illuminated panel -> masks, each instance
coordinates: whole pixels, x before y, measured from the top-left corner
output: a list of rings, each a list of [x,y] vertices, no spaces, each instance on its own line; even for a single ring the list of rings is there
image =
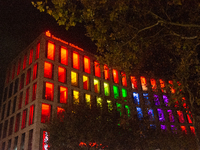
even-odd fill
[[[107,104],[109,112],[110,111],[114,110],[113,109],[112,101],[111,100],[107,100]]]
[[[110,80],[110,78],[109,69],[107,65],[104,65],[104,79],[106,80]]]
[[[167,130],[166,125],[161,125],[161,130],[166,130],[166,128]]]
[[[181,129],[183,133],[187,134],[187,131],[185,126],[180,126]]]
[[[73,68],[78,69],[80,69],[80,65],[79,54],[77,52],[73,52]]]
[[[27,55],[26,53],[24,56],[23,67],[23,71],[26,67]]]
[[[32,125],[34,120],[34,105],[32,105],[30,106],[29,115],[29,125]]]
[[[60,63],[66,65],[68,65],[68,50],[66,48],[62,47],[61,46],[60,53]]]
[[[21,67],[21,59],[19,59],[18,64],[17,71],[17,75],[19,75]]]
[[[113,86],[113,88],[114,98],[117,99],[119,98],[119,88],[117,86]]]
[[[53,65],[52,64],[48,62],[44,62],[44,77],[47,78],[52,79],[53,67]]]
[[[103,99],[100,97],[96,97],[97,104],[97,108],[98,107],[102,108]]]
[[[14,63],[12,73],[12,79],[14,79],[15,75],[15,67],[16,67]]]
[[[167,93],[165,92],[167,91],[162,89],[165,88],[165,82],[161,79],[159,79],[161,90],[162,92]]]
[[[147,91],[148,90],[147,86],[147,82],[145,77],[140,77],[142,89],[143,91]]]
[[[66,69],[64,68],[59,66],[58,69],[58,81],[64,83],[66,82]]]
[[[192,126],[190,126],[191,133],[194,134],[195,134],[195,128]]]
[[[179,117],[179,121],[180,123],[184,123],[184,119],[182,111],[177,111],[177,113]]]
[[[126,74],[123,72],[121,72],[122,80],[122,85],[126,87],[127,87],[127,83]]]
[[[87,94],[85,94],[85,101],[88,106],[90,106],[91,109],[91,95]]]
[[[191,114],[187,114],[188,123],[192,123],[192,115]],[[191,112],[190,111],[190,113],[191,113]]]
[[[68,95],[68,88],[61,86],[60,87],[60,103],[67,103]]]
[[[134,103],[138,105],[140,104],[139,94],[135,92],[133,92]]]
[[[150,79],[151,84],[152,88],[152,89],[155,93],[157,88],[156,81],[155,79],[154,79]]]
[[[64,114],[65,110],[63,108],[59,107],[57,107],[57,117],[61,120],[59,121],[63,121],[64,117]]]
[[[148,93],[143,93],[143,97],[145,102],[145,105],[150,105],[149,96],[148,98]]]
[[[122,106],[122,104],[118,103],[116,103],[117,110],[120,114],[121,117],[122,115],[122,110],[121,112]]]
[[[54,60],[55,54],[55,47],[54,43],[50,42],[51,41],[48,41],[47,46],[47,52],[46,57],[51,60]]]
[[[32,100],[33,102],[36,98],[36,95],[37,83],[35,83],[34,82],[33,87]]]
[[[171,93],[175,93],[175,89],[173,87],[173,81],[169,80],[171,81],[168,81],[170,85],[170,89]]]
[[[43,102],[42,106],[41,115],[41,123],[44,123],[49,122],[50,117],[51,113],[51,105],[47,104],[44,104]]]
[[[168,106],[168,103],[169,101],[166,95],[163,95],[163,98],[165,106]]]
[[[162,109],[157,109],[159,121],[164,122],[165,121],[164,114]]]
[[[15,131],[16,133],[19,129],[20,121],[20,116],[21,116],[19,112],[16,117],[15,126]]]
[[[147,109],[149,118],[150,121],[154,121],[154,116],[153,109]]]
[[[74,104],[78,104],[79,102],[79,91],[73,90],[73,102]]]
[[[132,89],[136,89],[137,90],[138,89],[136,77],[133,76],[129,77],[131,78],[131,83]]]
[[[186,101],[185,97],[182,97],[182,100],[183,108],[187,109],[185,108],[187,108]]]
[[[143,117],[143,113],[141,108],[140,107],[136,107],[137,112],[137,116],[140,121]]]
[[[36,64],[38,63],[34,64],[33,71],[33,79],[32,80],[36,79],[37,77],[37,71],[38,65]]]
[[[19,98],[18,109],[21,109],[22,105],[23,93],[24,92],[21,92]]]
[[[96,61],[94,61],[94,68],[95,76],[100,77],[101,77],[100,66],[100,64]]]
[[[29,59],[29,65],[32,64],[33,58],[33,49],[30,50]]]
[[[27,70],[26,79],[26,84],[27,86],[30,82],[31,70],[31,68]]]
[[[27,88],[26,91],[25,104],[26,106],[28,104],[29,100],[29,88]]]
[[[177,129],[175,125],[171,125],[171,129],[173,133],[177,133]]]
[[[47,131],[43,131],[43,139],[42,146],[42,150],[49,150],[50,147],[48,143],[49,139],[49,133]]]
[[[89,90],[89,78],[88,77],[83,75],[83,89],[88,90]]]
[[[53,101],[54,91],[54,87],[53,83],[46,82],[45,85],[45,99],[52,101]]]
[[[100,81],[96,79],[94,79],[94,92],[96,93],[100,93]]]
[[[36,52],[35,59],[36,61],[39,57],[40,49],[40,43],[38,43],[36,48]]]
[[[129,118],[130,116],[130,107],[127,105],[125,105],[125,109],[128,116]]]
[[[23,110],[22,119],[21,129],[25,128],[26,124],[27,112],[27,110]]]
[[[105,96],[110,96],[110,91],[109,84],[105,82],[104,83],[104,92]]]
[[[154,102],[156,106],[159,106],[160,105],[159,96],[154,94],[153,97],[154,95]]]
[[[167,110],[169,117],[169,121],[171,122],[175,122],[174,116],[173,115],[172,110]]]
[[[123,88],[122,89],[122,97],[125,98],[127,97],[127,90]]]
[[[91,73],[90,66],[90,61],[89,57],[85,56],[84,57],[84,72],[89,73]]]
[[[118,83],[117,84],[119,83],[118,72],[117,70],[113,69],[113,79],[114,83]]]
[[[71,85],[74,86],[78,86],[78,74],[75,72],[71,71]]]

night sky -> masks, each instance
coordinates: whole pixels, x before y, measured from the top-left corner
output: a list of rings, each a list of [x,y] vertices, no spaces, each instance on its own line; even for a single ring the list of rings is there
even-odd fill
[[[33,7],[30,0],[0,0],[0,53],[1,51],[0,58],[0,72],[1,70],[0,77],[0,99],[3,91],[3,87],[5,76],[5,71],[7,66],[9,62],[13,59],[33,41],[37,37],[43,32],[49,30],[54,35],[66,41],[74,44],[90,52],[95,51],[95,47],[93,42],[89,38],[85,36],[85,30],[82,24],[71,28],[67,32],[64,26],[59,26],[56,22],[53,17],[45,13],[40,13],[37,9]]]

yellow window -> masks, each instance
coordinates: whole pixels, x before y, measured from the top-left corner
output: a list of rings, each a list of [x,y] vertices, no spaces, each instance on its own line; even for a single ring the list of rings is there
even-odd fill
[[[113,107],[112,105],[112,101],[111,100],[107,100],[108,110],[108,111],[112,111]]]
[[[94,89],[95,93],[100,93],[100,81],[96,79],[94,79]]]
[[[104,92],[105,96],[110,96],[110,91],[109,84],[105,82],[104,83]]]
[[[97,97],[96,99],[97,101],[97,105],[98,107],[102,108],[103,99],[101,97]]]
[[[89,78],[87,76],[83,76],[83,89],[88,90],[89,90]]]
[[[79,91],[73,90],[73,103],[75,104],[79,103]]]
[[[75,72],[71,71],[71,85],[76,86],[78,86],[78,74]]]
[[[91,109],[91,95],[87,94],[85,94],[85,100],[87,105],[90,106]]]

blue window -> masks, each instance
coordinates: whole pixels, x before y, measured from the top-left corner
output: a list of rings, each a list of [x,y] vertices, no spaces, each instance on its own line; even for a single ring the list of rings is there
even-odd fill
[[[133,92],[134,103],[138,105],[140,104],[139,94],[135,92]]]

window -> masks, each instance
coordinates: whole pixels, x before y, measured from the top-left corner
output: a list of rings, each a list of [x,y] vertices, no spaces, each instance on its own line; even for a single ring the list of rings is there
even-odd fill
[[[91,95],[87,94],[85,94],[85,101],[88,106],[90,106],[91,109]]]
[[[179,117],[179,121],[180,123],[184,123],[184,119],[182,111],[177,111],[177,113]]]
[[[20,118],[20,114],[19,112],[16,116],[15,127],[15,131],[16,133],[19,129]]]
[[[102,108],[103,104],[103,99],[100,97],[96,97],[97,105],[97,107]]]
[[[33,87],[32,100],[32,101],[36,99],[36,95],[37,83],[35,83],[34,82]]]
[[[173,115],[172,110],[167,110],[169,117],[169,121],[171,122],[175,122],[174,116]]]
[[[141,108],[140,107],[136,107],[137,112],[137,116],[140,121],[143,117],[143,113]]]
[[[192,126],[190,126],[191,133],[194,134],[195,134],[195,128]]]
[[[73,90],[73,102],[74,104],[78,104],[79,102],[79,91]]]
[[[113,110],[113,105],[111,100],[107,100],[107,104],[108,110],[109,112]]]
[[[140,77],[142,89],[143,91],[147,91],[148,90],[147,86],[147,82],[145,77]]]
[[[25,137],[25,133],[23,133],[21,137],[21,141],[20,150],[24,150]]]
[[[162,92],[166,93],[166,90],[162,89],[165,88],[165,82],[161,79],[159,79],[161,90]]]
[[[86,56],[84,56],[84,72],[89,73],[91,73],[90,66],[90,58]]]
[[[26,109],[24,110],[23,111],[22,118],[21,129],[25,128],[26,127],[26,123],[27,113],[27,109]]]
[[[83,75],[83,89],[88,90],[89,90],[89,77]]]
[[[32,146],[33,138],[33,129],[31,130],[29,130],[29,134],[28,145],[28,150],[32,150]]]
[[[12,112],[13,114],[15,112],[16,106],[17,96],[15,96],[14,99],[13,103]]]
[[[71,85],[74,86],[78,86],[78,74],[75,72],[71,71]]]
[[[64,116],[64,114],[65,110],[63,108],[59,107],[57,107],[57,118],[59,118],[61,122],[62,120],[63,122]]]
[[[127,90],[123,88],[122,89],[122,97],[125,98],[127,97]]]
[[[14,118],[15,117],[11,117],[10,119],[9,130],[8,135],[11,135],[13,131]]]
[[[159,106],[160,105],[159,96],[154,94],[153,97],[154,95],[154,102],[156,106]]]
[[[166,130],[167,129],[166,125],[161,125],[161,130]]]
[[[119,88],[117,86],[113,86],[114,98],[117,99],[119,98]]]
[[[34,120],[34,105],[32,105],[30,106],[29,115],[29,125],[32,125]]]
[[[11,138],[8,142],[8,145],[7,150],[11,150]]]
[[[47,78],[52,79],[53,67],[52,63],[46,62],[44,62],[44,77]]]
[[[94,68],[95,76],[100,77],[101,77],[100,66],[99,62],[95,61],[94,62]]]
[[[61,64],[68,65],[68,51],[65,47],[61,47],[60,50],[60,54],[59,61]]]
[[[113,79],[114,83],[118,83],[117,84],[119,83],[118,72],[117,70],[113,69]]]
[[[27,70],[26,79],[26,84],[27,86],[30,82],[31,70],[31,68]]]
[[[43,135],[42,138],[43,136],[42,146],[42,150],[46,150],[50,148],[48,147],[50,147],[48,143],[49,139],[49,133],[47,131],[43,131]]]
[[[185,126],[180,126],[181,129],[184,134],[187,134],[187,131]]]
[[[105,96],[110,96],[110,91],[109,84],[105,82],[104,83],[104,92]]]
[[[96,93],[100,93],[100,81],[96,79],[94,79],[94,92]]]
[[[164,114],[162,109],[157,109],[159,121],[164,122],[165,121]]]
[[[135,92],[133,92],[134,103],[138,105],[140,104],[139,94]]]
[[[53,101],[54,93],[54,87],[53,83],[45,82],[45,99],[52,101]]]
[[[6,87],[4,91],[3,103],[4,102],[5,102],[7,98],[8,91],[8,87]]]
[[[6,83],[9,83],[10,75],[10,69],[8,69],[7,72],[6,79]]]
[[[22,74],[20,80],[20,91],[24,86],[24,84],[25,74]]]
[[[23,93],[24,92],[21,92],[19,97],[18,110],[21,109],[22,105]]]
[[[4,118],[5,112],[6,104],[4,104],[3,107],[1,115],[1,120],[5,119]]]
[[[51,115],[51,105],[47,104],[44,104],[43,102],[42,106],[41,119],[41,123],[45,123],[50,121],[49,120]]]
[[[104,79],[106,80],[110,80],[110,78],[109,69],[107,65],[104,65]]]
[[[28,104],[29,100],[29,94],[30,88],[27,88],[26,91],[25,104],[26,106]]]
[[[18,139],[18,135],[16,138],[15,136],[14,144],[13,148],[15,149],[13,150],[17,150]]]
[[[153,109],[151,109],[147,108],[149,119],[150,121],[154,121],[154,116]]]
[[[138,90],[136,89],[138,89],[136,77],[132,76],[130,77],[131,79],[131,83],[132,89]]]
[[[123,106],[125,107],[125,110],[128,117],[130,117],[130,111],[131,113],[130,108],[128,105]]]
[[[39,57],[40,49],[40,43],[38,43],[36,48],[36,52],[35,59],[36,61]]]
[[[187,114],[188,123],[192,123],[192,115],[190,114],[191,115]]]
[[[27,54],[24,55],[23,66],[23,71],[26,67],[27,55]]]
[[[171,93],[175,93],[175,89],[173,87],[173,81],[171,80],[167,82],[170,84],[170,89]]]
[[[155,93],[157,88],[156,81],[155,79],[154,79],[150,79],[151,84],[152,88],[152,89]]]
[[[17,93],[19,84],[19,79],[18,77],[15,81],[14,92],[14,94]]]
[[[126,74],[123,72],[121,72],[122,80],[122,85],[126,87],[127,87],[127,83]]]
[[[163,98],[165,106],[168,106],[168,99],[166,95],[163,95]]]
[[[8,97],[10,98],[12,95],[13,87],[13,83],[11,83],[9,87],[9,93]]]
[[[48,40],[47,46],[46,57],[51,60],[54,60],[55,58],[54,59],[55,55],[55,44],[49,41]]]
[[[38,66],[37,64],[38,63],[34,64],[33,71],[33,79],[32,80],[36,79],[37,78],[37,74]]]
[[[8,122],[8,120],[6,120],[4,124],[3,134],[3,138],[5,138],[7,134]]]
[[[17,71],[17,75],[21,74],[20,73],[21,65],[21,59],[19,59],[18,64]]]
[[[58,69],[58,81],[64,83],[66,82],[66,69],[64,68],[59,66]]]
[[[7,110],[7,115],[6,116],[8,117],[10,113],[11,101],[11,99],[8,103]]]
[[[29,59],[29,65],[32,64],[33,56],[33,49],[30,50]]]
[[[80,65],[79,54],[77,52],[73,52],[73,68],[78,69],[80,69]]]
[[[12,77],[13,80],[15,76],[15,69],[16,65],[14,64],[13,64]]]
[[[68,89],[66,87],[60,86],[60,97],[59,102],[61,103],[65,103],[66,104],[67,103],[68,95]]]

